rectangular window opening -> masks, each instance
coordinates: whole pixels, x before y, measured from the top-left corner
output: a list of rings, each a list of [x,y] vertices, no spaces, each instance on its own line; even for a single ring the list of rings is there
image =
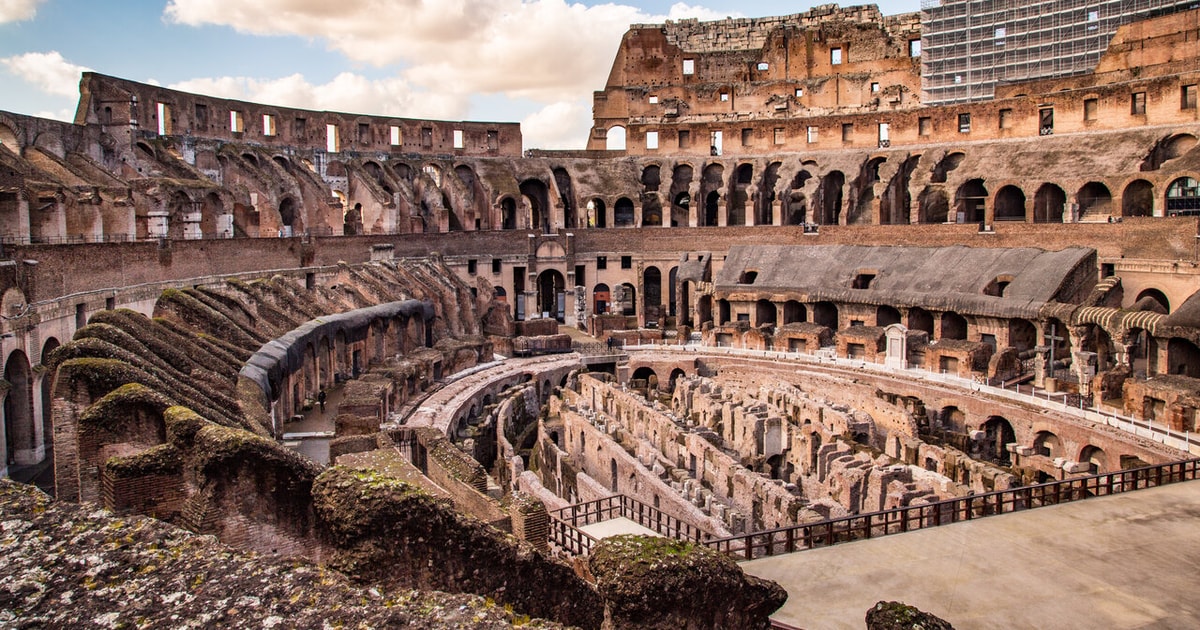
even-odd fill
[[[603,270],[607,269],[607,256],[598,256],[596,259],[596,266],[598,270]]]
[[[293,130],[295,138],[301,140],[305,139],[307,126],[307,122],[305,118],[294,118]]]
[[[502,264],[502,260],[498,258],[493,258],[491,262],[492,274],[498,274],[501,272]]]
[[[1053,108],[1041,108],[1039,111],[1039,134],[1043,136],[1052,135],[1054,131],[1054,112]]]
[[[743,147],[750,146],[753,142],[753,132],[752,128],[743,128],[741,131],[741,143]]]
[[[1000,129],[1007,129],[1011,127],[1012,121],[1012,110],[1008,108],[1001,108],[998,113],[998,125]]]
[[[271,137],[276,135],[276,120],[274,115],[268,114],[263,114],[262,118],[263,132],[263,136]]]
[[[693,75],[695,72],[695,59],[684,59],[682,63],[682,71],[683,75]]]
[[[453,148],[458,149],[463,149],[465,145],[464,140],[464,134],[463,130],[455,129],[453,132]]]
[[[839,65],[843,63],[843,51],[841,47],[830,48],[830,55],[831,65]]]
[[[1094,98],[1084,99],[1084,121],[1092,121],[1097,119],[1098,113],[1098,99]]]
[[[423,127],[421,130],[421,145],[424,147],[432,147],[433,144],[432,139],[432,135],[433,131],[431,127]]]
[[[658,149],[659,145],[659,136],[657,131],[650,131],[646,133],[646,149],[651,150]]]
[[[172,133],[171,116],[171,109],[170,105],[161,102],[157,104],[157,111],[158,135],[169,135]]]
[[[853,138],[854,128],[853,123],[842,123],[842,142],[851,142]]]
[[[682,149],[688,148],[690,145],[690,130],[680,130],[678,133],[678,147]]]
[[[775,127],[774,130],[774,144],[779,145],[785,144],[785,129],[781,127]]]
[[[1131,94],[1131,115],[1145,115],[1146,111],[1146,92],[1136,92]]]
[[[766,62],[759,62],[757,65],[757,70],[760,71],[765,71],[769,70],[769,64]]]
[[[723,151],[723,131],[712,131],[710,135],[710,155],[715,156],[720,156]]]
[[[918,132],[920,136],[927,136],[931,135],[931,128],[932,126],[930,117],[920,117],[918,121]]]
[[[230,110],[230,129],[232,133],[244,133],[244,124],[243,113],[235,110]]]
[[[877,82],[872,82],[870,85],[870,89],[872,93],[878,93],[880,90],[880,84]]]
[[[1197,109],[1197,84],[1192,84],[1190,85],[1183,85],[1181,88],[1181,109]]]
[[[913,39],[909,41],[909,53],[910,57],[919,57],[921,54],[921,39]]]
[[[632,269],[632,256],[626,255],[621,257],[621,269]]]
[[[958,116],[958,129],[960,133],[970,133],[971,129],[971,118],[969,113],[960,113]]]
[[[336,153],[340,151],[340,144],[337,124],[326,124],[327,138],[327,145],[326,150],[331,153]]]
[[[724,91],[723,91],[719,93],[719,98],[721,102],[728,102],[729,100],[729,93]]]
[[[796,88],[794,92],[794,96],[797,98],[803,97],[804,93],[804,92],[803,88]]]
[[[402,143],[402,132],[399,126],[394,125],[389,127],[390,141],[391,146],[400,146]]]
[[[371,131],[369,123],[359,123],[357,126],[357,141],[359,145],[370,144],[371,136]]]
[[[648,103],[651,104],[658,104],[659,100],[657,95],[652,95],[648,97]]]
[[[806,131],[807,141],[810,144],[818,142],[818,127],[814,126],[808,126]]]
[[[478,261],[475,259],[468,259],[467,269],[469,275],[476,275],[477,271],[477,265]]]
[[[494,130],[487,130],[487,142],[488,150],[498,150],[498,131]]]

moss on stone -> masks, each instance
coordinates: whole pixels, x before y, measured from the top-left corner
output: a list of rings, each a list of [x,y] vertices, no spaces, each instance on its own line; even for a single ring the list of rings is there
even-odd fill
[[[105,473],[115,479],[134,478],[153,475],[178,475],[182,468],[182,459],[178,450],[169,444],[162,444],[129,456],[120,456],[109,458],[105,464]]]
[[[953,625],[935,616],[903,603],[894,601],[880,601],[866,613],[866,626],[868,630],[953,630]]]
[[[139,408],[160,415],[168,408],[175,404],[170,398],[141,383],[131,382],[117,387],[90,406],[79,416],[80,426],[90,426],[110,431],[115,429],[133,410]]]

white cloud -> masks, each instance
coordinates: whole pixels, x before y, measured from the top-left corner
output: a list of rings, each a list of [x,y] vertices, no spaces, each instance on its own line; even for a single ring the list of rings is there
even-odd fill
[[[78,89],[81,73],[91,69],[67,62],[57,50],[46,53],[32,52],[8,57],[0,58],[0,64],[4,65],[10,73],[52,95],[73,97],[78,95]]]
[[[591,114],[590,103],[585,100],[555,102],[526,117],[521,121],[523,138],[523,143],[526,147],[548,149],[578,149],[585,146],[591,125]]]
[[[404,64],[403,77],[418,87],[436,91],[498,93],[550,103],[579,96],[603,85],[621,37],[630,24],[694,17],[709,19],[723,17],[710,10],[681,3],[674,4],[667,15],[649,15],[630,5],[606,4],[589,7],[558,0],[344,0],[335,4],[313,0],[171,0],[165,10],[166,20],[186,25],[222,25],[256,35],[291,35],[317,39],[354,61],[382,66]]]
[[[0,0],[0,24],[27,20],[31,19],[35,16],[38,5],[43,3],[46,0]]]

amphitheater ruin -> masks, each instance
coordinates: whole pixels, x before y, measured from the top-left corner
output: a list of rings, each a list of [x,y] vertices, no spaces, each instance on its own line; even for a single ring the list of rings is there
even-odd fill
[[[209,624],[277,615],[305,626],[335,608],[340,622],[383,626],[453,608],[444,628],[534,623],[592,628],[788,628],[770,617],[789,596],[779,584],[747,574],[735,563],[1195,478],[1200,391],[1200,119],[1200,10],[1181,2],[1119,25],[1086,72],[994,82],[986,99],[922,104],[933,38],[930,13],[884,16],[874,7],[825,6],[784,17],[631,25],[604,87],[594,94],[594,126],[582,151],[525,149],[519,123],[431,121],[300,109],[206,97],[87,71],[73,124],[0,111],[0,329],[5,477],[43,489],[0,482],[5,552],[38,554],[58,522],[88,523],[98,549],[159,549],[186,534],[144,517],[214,538],[184,552],[241,563],[135,587],[164,605],[126,603],[136,568],[192,574],[194,567],[114,556],[88,577],[91,604],[130,624],[166,623],[173,612]],[[67,623],[72,586],[28,574],[0,580],[0,623]],[[297,580],[306,602],[231,604],[199,584],[248,571],[327,576]],[[481,597],[427,601],[435,591]]]

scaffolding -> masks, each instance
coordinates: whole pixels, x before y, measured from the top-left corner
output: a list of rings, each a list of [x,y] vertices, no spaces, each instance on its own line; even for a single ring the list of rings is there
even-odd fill
[[[949,104],[991,99],[998,83],[1083,74],[1093,69],[1119,27],[1130,22],[1200,7],[1199,0],[1142,0],[1124,1],[1048,0],[922,0],[922,102],[928,104]]]

